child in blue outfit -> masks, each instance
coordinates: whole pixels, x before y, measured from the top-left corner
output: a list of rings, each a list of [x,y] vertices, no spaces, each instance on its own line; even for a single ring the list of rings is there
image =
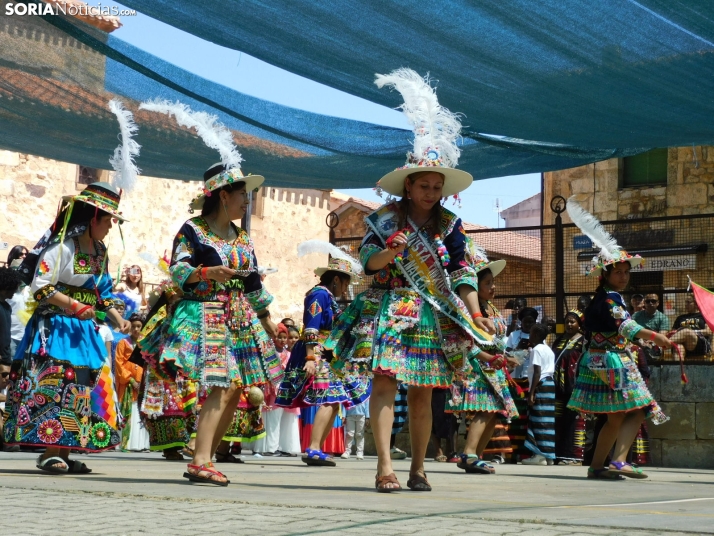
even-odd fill
[[[345,451],[340,457],[347,460],[351,454],[353,443],[356,447],[356,460],[364,460],[364,432],[367,425],[369,425],[369,398],[367,400],[358,405],[347,408],[344,426],[345,428]]]

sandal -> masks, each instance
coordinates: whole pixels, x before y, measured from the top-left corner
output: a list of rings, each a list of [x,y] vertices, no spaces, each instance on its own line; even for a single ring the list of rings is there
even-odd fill
[[[382,493],[388,493],[396,491],[401,491],[402,488],[397,479],[395,473],[391,473],[391,474],[383,476],[376,475],[375,480],[375,485],[377,492]],[[396,484],[396,486],[386,488],[387,484]]]
[[[230,453],[223,453],[215,452],[216,463],[240,463],[241,465],[245,461],[237,457]]]
[[[437,462],[447,462],[447,458],[446,456],[442,454],[435,457],[434,460]]]
[[[625,480],[622,476],[611,472],[608,468],[602,467],[604,468],[596,469],[589,466],[587,473],[587,478],[595,479],[616,480]]]
[[[648,475],[644,473],[641,469],[629,463],[625,462],[611,461],[609,471],[614,474],[636,479],[644,479],[648,478]],[[630,470],[624,470],[622,469],[629,466]]]
[[[183,473],[183,477],[186,478],[192,482],[206,483],[226,487],[230,482],[225,476],[225,475],[213,468],[213,464],[209,462],[203,465],[187,464],[188,471]],[[208,473],[208,476],[201,476],[201,473]],[[218,480],[221,478],[226,480]]]
[[[461,454],[461,458],[457,465],[457,467],[468,473],[489,474],[495,474],[495,468],[486,462],[480,459],[479,455],[473,454]]]
[[[167,461],[184,461],[185,459],[181,452],[177,450],[169,450],[164,452],[162,456]]]
[[[88,468],[85,463],[81,462],[77,460],[68,460],[64,460],[68,467],[68,473],[75,474],[88,474],[92,472],[92,469]]]
[[[331,456],[318,449],[313,450],[308,448],[305,452],[305,454],[302,458],[302,461],[308,465],[315,466],[327,466],[332,467],[337,466]]]
[[[194,450],[188,447],[185,447],[177,452],[188,458],[192,460],[195,455],[195,454]]]
[[[37,460],[36,467],[43,471],[54,474],[64,474],[69,472],[69,463],[60,457],[55,456],[42,459],[42,455],[40,455]],[[60,467],[61,464],[65,467]]]
[[[413,491],[423,491],[425,492],[432,491],[432,488],[428,482],[425,472],[422,477],[422,475],[417,473],[413,474],[410,474],[410,477],[406,485]]]

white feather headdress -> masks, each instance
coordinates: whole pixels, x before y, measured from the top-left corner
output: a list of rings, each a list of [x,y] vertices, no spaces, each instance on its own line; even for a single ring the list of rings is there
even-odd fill
[[[187,105],[180,102],[172,102],[165,100],[155,100],[141,103],[139,108],[168,115],[173,115],[177,123],[182,126],[194,129],[207,146],[218,151],[221,158],[221,162],[227,169],[238,168],[243,160],[241,155],[235,146],[231,131],[219,121],[217,116],[204,112],[194,111]]]
[[[599,221],[599,220],[585,210],[572,197],[567,200],[566,208],[569,215],[572,220],[583,233],[588,236],[596,247],[600,248],[600,256],[604,261],[609,262],[620,259],[622,250],[613,236],[608,233]]]
[[[301,242],[297,247],[297,254],[299,258],[309,254],[317,253],[328,254],[334,258],[347,261],[351,265],[353,273],[360,274],[362,271],[362,267],[359,261],[347,253],[342,249],[326,241],[314,239]]]
[[[407,68],[399,68],[387,75],[376,74],[375,84],[380,88],[387,86],[395,89],[401,93],[404,102],[400,107],[413,127],[414,137],[413,159],[422,160],[430,150],[436,150],[441,157],[445,166],[457,167],[460,151],[456,143],[461,131],[461,122],[458,114],[453,113],[439,104],[435,90],[431,85],[428,75],[423,78],[414,70]]]
[[[112,182],[116,187],[127,191],[131,191],[135,185],[140,171],[135,163],[134,158],[139,155],[140,145],[132,138],[138,130],[138,126],[134,122],[132,113],[126,109],[121,101],[112,98],[108,104],[109,109],[115,114],[119,123],[120,129],[121,142],[115,150],[113,155],[109,160],[114,172],[112,175]]]

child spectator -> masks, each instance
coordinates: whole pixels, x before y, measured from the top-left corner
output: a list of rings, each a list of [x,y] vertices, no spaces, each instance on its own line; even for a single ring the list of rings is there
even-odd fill
[[[353,442],[356,447],[356,460],[364,460],[364,433],[365,429],[369,424],[369,398],[362,403],[346,409],[345,427],[345,451],[340,457],[346,459],[350,458]]]
[[[528,403],[529,409],[527,434],[525,447],[533,453],[532,457],[521,461],[526,465],[551,465],[555,457],[555,388],[553,377],[555,370],[555,357],[553,352],[544,342],[548,334],[548,327],[544,324],[535,324],[531,329],[529,338],[531,345],[528,373],[529,383]]]
[[[292,351],[293,348],[300,338],[300,331],[294,326],[286,326],[288,329],[288,350]]]
[[[148,450],[150,446],[148,432],[141,422],[138,407],[139,388],[143,373],[143,368],[129,361],[135,345],[139,338],[144,324],[143,317],[138,314],[133,314],[129,319],[131,326],[130,336],[121,340],[117,346],[116,353],[116,373],[117,393],[125,422],[122,432],[122,450],[139,451]]]

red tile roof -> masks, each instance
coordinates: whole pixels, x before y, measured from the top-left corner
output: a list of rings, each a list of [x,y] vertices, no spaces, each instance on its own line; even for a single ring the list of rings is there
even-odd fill
[[[96,8],[99,6],[90,6],[86,3],[80,0],[42,0],[51,5],[64,7],[68,12],[70,8],[80,8],[80,13],[88,13],[86,14],[77,14],[72,16],[105,32],[109,33],[123,26],[118,16],[95,14],[87,10],[90,8]]]

